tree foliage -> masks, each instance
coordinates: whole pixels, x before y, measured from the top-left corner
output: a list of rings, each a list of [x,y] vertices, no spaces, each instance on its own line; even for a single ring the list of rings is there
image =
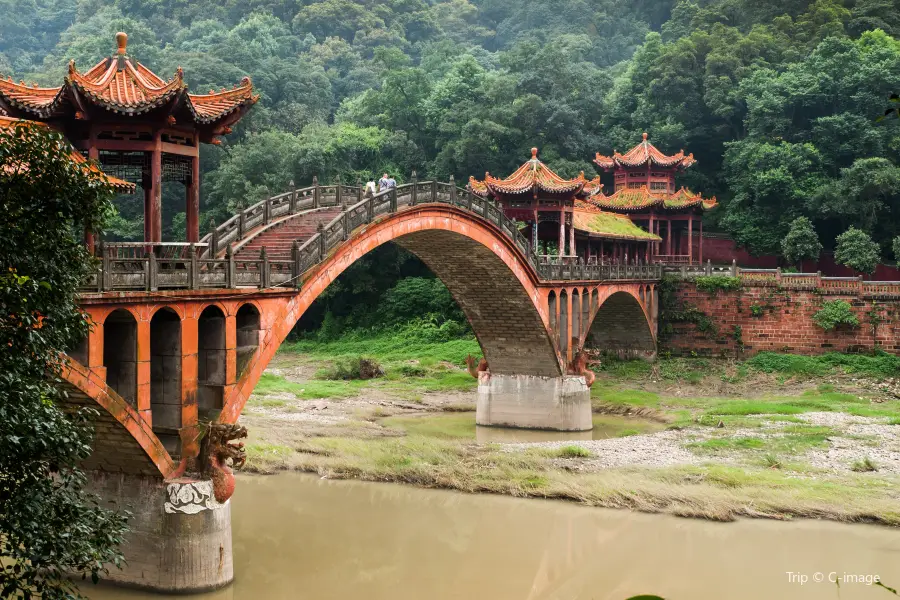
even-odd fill
[[[850,227],[847,231],[837,237],[834,257],[837,263],[844,265],[863,273],[873,273],[880,260],[879,247],[865,231]]]
[[[98,577],[104,572],[104,563],[119,563],[118,547],[124,532],[124,517],[99,506],[98,499],[84,490],[85,478],[77,465],[91,453],[90,409],[67,415],[58,405],[64,394],[60,386],[61,352],[77,346],[90,327],[74,300],[77,289],[91,265],[78,233],[87,225],[96,228],[109,203],[111,189],[69,158],[70,147],[60,137],[41,128],[20,126],[11,132],[0,132],[0,214],[5,215],[0,232],[0,324],[0,449],[0,595],[4,598],[70,598],[74,586],[67,575]]]
[[[807,259],[817,259],[822,251],[822,246],[811,222],[805,216],[799,216],[791,224],[788,232],[782,241],[782,249],[783,255],[788,262],[793,263]]]

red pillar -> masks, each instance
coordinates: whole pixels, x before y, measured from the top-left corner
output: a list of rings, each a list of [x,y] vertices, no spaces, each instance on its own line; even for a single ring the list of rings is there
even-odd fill
[[[667,237],[666,241],[667,255],[672,256],[672,229],[671,218],[667,218],[666,223],[667,221]]]
[[[703,222],[702,217],[699,220],[699,263],[702,264],[703,262]]]
[[[181,452],[182,458],[193,459],[199,455],[199,438],[197,397],[198,383],[198,352],[199,348],[198,329],[198,320],[196,314],[189,314],[181,321],[181,351],[182,387],[181,391],[182,407],[181,421],[182,427],[180,434],[182,443]]]
[[[693,216],[691,215],[688,220],[688,248],[689,264],[693,264],[693,241],[692,237],[693,229]]]
[[[190,183],[186,187],[186,240],[190,243],[196,243],[200,241],[199,230],[199,194],[200,178],[199,173],[200,169],[199,158],[199,142],[197,139],[197,154],[192,159],[192,178]]]
[[[558,246],[558,255],[561,257],[565,254],[565,212],[560,210],[560,224]]]
[[[575,234],[574,221],[574,212],[572,216],[572,221],[569,228],[570,234],[570,250],[569,254],[573,257],[577,255],[576,248]]]
[[[162,164],[161,135],[158,131],[155,135],[155,145],[151,155],[150,175],[149,182],[144,186],[145,200],[144,224],[145,232],[145,241],[152,242],[161,242],[161,194]]]

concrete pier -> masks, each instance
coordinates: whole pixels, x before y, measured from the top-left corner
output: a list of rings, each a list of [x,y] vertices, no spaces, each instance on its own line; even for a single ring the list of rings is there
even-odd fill
[[[479,377],[476,411],[476,421],[477,425],[570,431],[588,431],[592,429],[590,390],[581,376],[546,377],[481,373]]]
[[[232,582],[233,574],[230,501],[220,505],[215,500],[211,481],[185,478],[167,481],[134,475],[93,472],[91,478],[92,490],[111,505],[131,511],[130,531],[122,548],[127,563],[121,570],[111,566],[106,580],[114,584],[167,593],[196,593],[220,588]]]

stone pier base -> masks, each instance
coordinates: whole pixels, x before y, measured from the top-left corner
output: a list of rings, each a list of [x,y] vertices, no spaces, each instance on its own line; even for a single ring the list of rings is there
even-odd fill
[[[211,481],[185,478],[171,481],[132,475],[94,472],[90,474],[93,489],[107,505],[129,510],[133,515],[129,522],[130,531],[122,548],[127,564],[120,570],[111,565],[105,580],[113,584],[168,593],[189,593],[213,590],[232,583],[233,574],[230,501],[219,505],[213,496]]]
[[[477,425],[570,431],[588,431],[592,429],[590,391],[582,376],[566,376],[553,378],[522,375],[512,375],[480,373],[477,397],[476,420]]]

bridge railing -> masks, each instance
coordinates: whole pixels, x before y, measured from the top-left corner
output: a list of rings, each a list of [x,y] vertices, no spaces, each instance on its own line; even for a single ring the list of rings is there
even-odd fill
[[[744,284],[753,286],[776,287],[786,289],[815,291],[823,295],[840,295],[871,299],[882,298],[900,298],[900,281],[865,281],[862,276],[856,277],[824,277],[821,272],[811,273],[792,273],[784,272],[780,269],[763,269],[741,268],[737,264],[713,266],[709,261],[706,265],[689,266],[666,266],[665,273],[689,279],[701,276],[728,276],[740,278]]]
[[[500,205],[469,190],[457,187],[455,182],[419,181],[414,178],[412,182],[363,198],[359,187],[341,185],[313,186],[281,194],[257,203],[217,227],[197,244],[176,244],[178,252],[159,253],[160,244],[131,244],[135,249],[130,255],[122,256],[124,245],[101,245],[99,270],[84,285],[84,291],[164,290],[171,289],[299,287],[304,274],[327,257],[330,252],[349,238],[356,229],[384,215],[394,213],[403,208],[426,203],[442,203],[466,210],[492,223],[517,246],[542,280],[659,280],[662,276],[663,266],[644,264],[585,264],[579,260],[556,264],[538,261],[530,241],[522,234],[516,221],[507,217]],[[290,261],[269,260],[264,247],[258,259],[236,259],[232,247],[253,229],[297,212],[325,206],[345,206],[344,210],[330,222],[319,226],[319,230],[301,245],[294,242]],[[220,247],[226,248],[225,258],[219,258]],[[136,250],[140,248],[149,249],[142,257]]]

